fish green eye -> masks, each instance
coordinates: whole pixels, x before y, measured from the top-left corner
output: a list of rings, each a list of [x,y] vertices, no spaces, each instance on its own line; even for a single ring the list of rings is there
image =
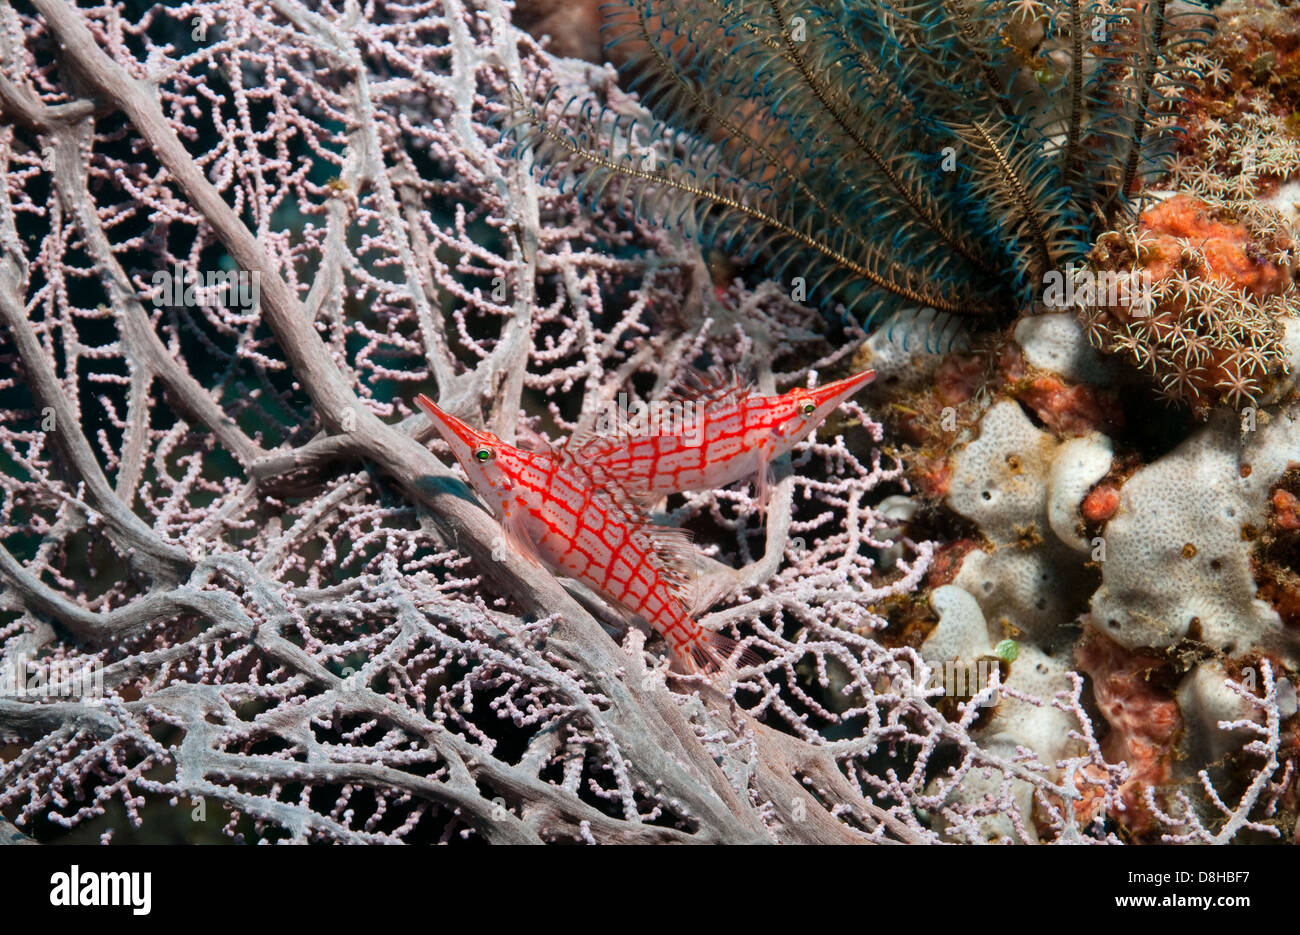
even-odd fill
[[[812,403],[808,403],[803,406],[802,412],[805,416],[809,416],[813,415],[816,410],[816,406]]]
[[[475,457],[481,462],[485,462],[491,460],[493,456],[493,453],[491,449],[484,447],[480,447],[474,453]]]

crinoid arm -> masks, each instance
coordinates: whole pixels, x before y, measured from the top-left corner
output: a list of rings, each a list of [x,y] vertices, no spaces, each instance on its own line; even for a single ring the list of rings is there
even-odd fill
[[[911,306],[969,316],[1028,305],[1046,273],[1085,255],[1095,217],[1123,210],[1130,192],[1161,168],[1170,147],[1170,112],[1191,76],[1185,56],[1205,35],[1207,16],[1199,6],[1174,13],[1170,1],[996,0],[843,0],[806,5],[787,0],[627,0],[612,5],[607,27],[612,42],[632,49],[624,77],[652,116],[628,115],[588,100],[544,94],[518,98],[510,129],[520,149],[532,148],[541,171],[577,191],[585,201],[665,226],[761,268],[777,282],[800,278],[808,301],[863,320]]]

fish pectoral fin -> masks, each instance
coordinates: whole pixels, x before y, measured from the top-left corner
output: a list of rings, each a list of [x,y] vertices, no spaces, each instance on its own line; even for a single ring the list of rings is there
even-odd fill
[[[671,594],[687,608],[691,607],[697,597],[698,568],[695,551],[689,531],[675,527],[645,526],[637,535],[641,546],[650,553]]]
[[[627,489],[627,494],[636,505],[647,514],[653,511],[656,506],[664,499],[665,495],[634,487]]]
[[[756,497],[760,514],[765,514],[770,493],[775,483],[775,475],[770,456],[768,452],[760,452],[758,459],[758,467],[755,481],[756,491]]]
[[[501,522],[502,530],[508,547],[518,555],[543,568],[549,568],[548,564],[542,558],[534,541],[529,533],[524,519],[526,515],[522,509],[514,509]]]

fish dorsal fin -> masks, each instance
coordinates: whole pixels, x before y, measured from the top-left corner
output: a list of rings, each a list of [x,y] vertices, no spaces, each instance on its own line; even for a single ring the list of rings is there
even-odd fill
[[[598,461],[604,456],[615,452],[627,443],[627,439],[619,436],[603,435],[592,428],[583,430],[571,436],[557,452],[560,457],[568,462],[583,463]]]
[[[713,368],[707,371],[696,368],[689,368],[670,383],[664,393],[651,402],[670,403],[689,403],[696,407],[711,407],[732,405],[753,394],[753,386],[741,379],[734,369]],[[563,446],[564,451],[574,454],[581,452],[584,459],[595,459],[623,448],[628,440],[624,437],[602,434],[593,427],[576,432]]]
[[[696,368],[689,368],[672,382],[662,398],[666,401],[691,402],[708,406],[733,403],[753,393],[752,386],[742,379],[733,368],[715,368],[706,371]]]
[[[515,447],[522,451],[554,457],[557,453],[556,447],[539,433],[522,424],[516,428]]]
[[[560,457],[564,466],[576,473],[600,496],[612,507],[617,518],[635,527],[649,527],[653,525],[648,510],[642,502],[631,494],[623,484],[600,459],[592,456],[595,449],[599,447],[602,439],[598,438],[577,450],[564,449]]]
[[[585,473],[596,475],[599,483],[612,490],[611,497],[616,499],[627,509],[644,518],[661,496],[636,486],[636,481],[620,475],[612,467],[622,461],[628,439],[616,436],[602,436],[593,433],[575,443],[571,441],[558,451],[557,455],[563,463],[581,468]]]
[[[695,552],[689,531],[654,524],[645,504],[632,494],[598,461],[566,450],[563,457],[564,467],[581,478],[611,517],[628,526],[640,546],[648,553],[673,595],[689,608],[694,597],[696,574]]]

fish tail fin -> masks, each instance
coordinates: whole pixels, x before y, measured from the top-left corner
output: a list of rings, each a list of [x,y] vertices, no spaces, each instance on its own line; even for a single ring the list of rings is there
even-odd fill
[[[738,670],[758,666],[765,661],[757,651],[749,647],[740,648],[739,641],[716,632],[706,630],[691,648],[690,659],[694,673],[722,673],[729,681],[737,677]]]

